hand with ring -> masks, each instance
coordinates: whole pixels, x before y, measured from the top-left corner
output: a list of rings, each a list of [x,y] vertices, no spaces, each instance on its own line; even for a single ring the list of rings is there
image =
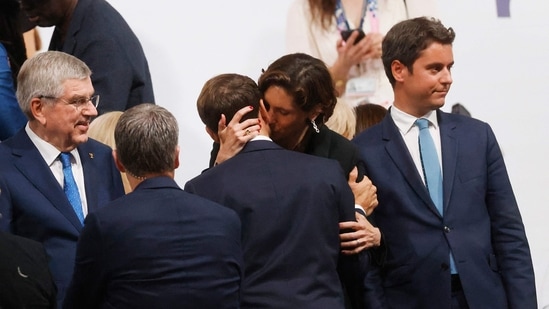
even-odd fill
[[[240,122],[244,115],[253,110],[253,106],[248,106],[237,111],[230,122],[227,125],[225,115],[222,115],[218,124],[218,130],[217,134],[219,139],[220,148],[215,161],[218,164],[232,157],[242,150],[242,149],[247,142],[258,135],[261,127],[259,119],[257,118],[248,119],[244,121]]]
[[[348,231],[346,232],[341,232],[340,237],[342,253],[347,255],[356,254],[368,248],[381,245],[381,235],[380,230],[372,225],[365,217],[360,214],[357,214],[357,221],[348,221],[339,223],[340,231]]]

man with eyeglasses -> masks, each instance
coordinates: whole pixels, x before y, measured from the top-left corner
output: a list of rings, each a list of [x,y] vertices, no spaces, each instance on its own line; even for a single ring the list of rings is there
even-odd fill
[[[110,147],[88,138],[87,133],[91,119],[96,116],[99,96],[95,95],[91,80],[91,71],[85,63],[73,56],[62,52],[50,51],[38,54],[24,63],[18,76],[17,97],[22,110],[28,118],[26,126],[13,136],[0,144],[0,229],[41,242],[44,246],[50,260],[49,265],[57,287],[57,305],[62,305],[66,289],[73,272],[76,244],[86,215],[118,197],[124,194],[121,178],[112,158]]]

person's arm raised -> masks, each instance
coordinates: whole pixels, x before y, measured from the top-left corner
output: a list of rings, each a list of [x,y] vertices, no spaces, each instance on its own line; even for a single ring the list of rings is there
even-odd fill
[[[246,143],[258,135],[261,127],[260,122],[258,118],[248,119],[242,122],[240,122],[244,115],[253,110],[253,107],[249,106],[243,108],[236,112],[231,121],[226,125],[226,116],[222,114],[218,126],[218,133],[220,148],[215,161],[216,165],[221,163],[234,156],[239,152],[240,152]]]

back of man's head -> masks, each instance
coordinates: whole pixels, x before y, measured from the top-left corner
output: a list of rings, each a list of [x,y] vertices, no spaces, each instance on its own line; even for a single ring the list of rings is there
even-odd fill
[[[127,173],[135,177],[144,177],[150,174],[159,174],[175,170],[178,142],[178,135],[179,131],[177,121],[173,115],[167,110],[160,106],[152,104],[140,104],[125,111],[120,118],[115,128],[116,153],[119,161],[125,168]]]
[[[218,123],[222,113],[226,118],[226,123],[230,122],[237,111],[247,106],[253,107],[253,110],[245,115],[241,121],[252,118],[258,118],[259,104],[261,98],[259,90],[256,83],[250,77],[232,73],[216,75],[205,83],[197,100],[197,107],[200,118],[207,128],[214,132],[218,132]]]

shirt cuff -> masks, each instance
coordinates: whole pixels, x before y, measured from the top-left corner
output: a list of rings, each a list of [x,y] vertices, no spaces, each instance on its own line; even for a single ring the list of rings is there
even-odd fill
[[[355,204],[355,212],[357,212],[364,216],[365,217],[367,217],[366,213],[361,205],[357,204]]]

